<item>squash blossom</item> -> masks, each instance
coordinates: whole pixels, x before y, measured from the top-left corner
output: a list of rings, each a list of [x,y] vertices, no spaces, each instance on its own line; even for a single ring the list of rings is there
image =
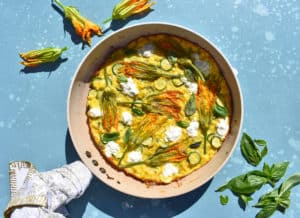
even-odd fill
[[[102,31],[100,27],[86,18],[82,16],[76,8],[71,6],[66,6],[62,4],[59,0],[54,0],[54,2],[62,8],[66,19],[70,20],[75,30],[77,35],[81,37],[83,41],[87,43],[90,47],[91,43],[91,39],[93,33],[99,36],[102,35]]]
[[[112,20],[116,20],[120,19],[124,20],[133,15],[136,14],[143,12],[149,9],[150,9],[150,7],[156,3],[152,2],[148,1],[150,0],[122,0],[117,4],[116,4],[114,8],[112,13],[112,17],[109,18],[104,21],[104,23],[106,23]]]
[[[32,50],[25,53],[21,53],[19,54],[20,56],[24,61],[20,63],[27,67],[34,67],[39,65],[45,63],[55,62],[67,48],[67,47],[62,48],[58,48],[48,47],[50,48],[46,48],[38,50]]]

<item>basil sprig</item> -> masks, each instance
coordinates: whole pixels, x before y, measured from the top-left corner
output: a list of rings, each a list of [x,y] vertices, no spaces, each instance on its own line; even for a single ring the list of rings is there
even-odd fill
[[[277,210],[281,211],[283,214],[290,205],[290,197],[291,189],[296,186],[300,184],[300,174],[298,173],[291,176],[281,184],[281,186],[268,193],[264,194],[259,200],[257,204],[253,205],[255,206],[253,207],[262,208],[256,216],[256,218],[262,218],[269,217]]]
[[[289,163],[287,161],[282,163],[274,163],[271,167],[265,163],[262,171],[258,170],[254,170],[247,173],[233,178],[226,184],[218,188],[215,192],[222,192],[227,189],[231,190],[234,193],[239,196],[242,201],[246,206],[252,199],[251,195],[258,190],[265,184],[268,183],[273,186],[285,174],[287,167]]]
[[[241,147],[241,151],[244,157],[250,165],[257,166],[265,155],[268,153],[267,143],[266,141],[261,139],[253,140],[248,134],[244,133],[243,134],[240,146]],[[260,150],[258,146],[262,146],[263,148],[260,152]]]

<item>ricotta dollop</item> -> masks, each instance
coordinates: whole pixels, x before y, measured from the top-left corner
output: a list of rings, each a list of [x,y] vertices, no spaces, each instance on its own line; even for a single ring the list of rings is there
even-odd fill
[[[151,57],[153,53],[154,49],[154,46],[151,44],[147,44],[142,47],[143,48],[138,49],[138,53],[140,56],[147,57]]]
[[[189,125],[186,130],[187,130],[187,134],[192,137],[194,137],[198,136],[199,122],[197,121],[192,121]]]
[[[173,142],[177,141],[181,136],[181,132],[182,134],[181,128],[176,126],[171,126],[166,130],[165,135],[165,141],[169,142]]]
[[[185,85],[187,87],[191,94],[196,94],[198,90],[198,84],[193,82],[187,81],[189,80],[185,77],[182,77],[181,80]]]
[[[224,119],[220,119],[217,125],[217,133],[219,136],[224,137],[226,136],[229,130],[229,122],[228,118]]]
[[[90,108],[88,112],[89,117],[96,118],[100,117],[104,114],[103,113],[100,108],[101,107],[92,107],[94,108]]]
[[[132,123],[132,118],[133,120],[131,113],[126,111],[122,113],[122,120],[123,124],[127,125],[131,125]]]
[[[121,82],[120,84],[123,90],[123,93],[130,96],[131,97],[133,97],[139,93],[139,91],[137,87],[132,78],[128,78],[127,81],[128,82]]]
[[[118,156],[119,152],[120,152],[120,148],[119,144],[115,143],[117,142],[111,141],[107,143],[105,147],[105,155],[108,157],[112,157],[114,154],[114,156]]]
[[[131,162],[138,162],[142,161],[142,155],[141,151],[133,151],[129,153],[128,154],[128,160],[126,161]]]
[[[163,171],[162,173],[164,177],[168,177],[178,173],[179,171],[179,169],[171,163],[168,163],[164,165]]]

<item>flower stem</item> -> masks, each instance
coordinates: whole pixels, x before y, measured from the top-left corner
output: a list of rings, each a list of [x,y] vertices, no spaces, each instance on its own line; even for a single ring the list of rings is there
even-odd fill
[[[103,21],[103,24],[105,24],[111,21],[112,21],[112,17],[110,17],[106,19]]]
[[[58,5],[64,10],[65,6],[66,5],[64,5],[58,0],[54,0],[54,2]]]

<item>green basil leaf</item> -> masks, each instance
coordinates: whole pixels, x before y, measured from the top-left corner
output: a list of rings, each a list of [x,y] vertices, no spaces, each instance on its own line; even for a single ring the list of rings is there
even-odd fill
[[[178,126],[182,128],[187,128],[189,126],[189,122],[183,121],[178,121],[176,122],[177,126]]]
[[[145,113],[141,110],[135,107],[133,107],[132,110],[132,112],[138,116],[143,116]]]
[[[128,81],[127,77],[121,74],[117,75],[117,77],[118,82],[122,83],[120,82],[124,83],[122,82],[127,82]]]
[[[216,103],[213,108],[213,112],[216,117],[221,117],[223,118],[227,116],[228,115],[228,111],[226,107],[224,106],[222,106]]]
[[[226,184],[220,187],[215,191],[220,192],[221,192],[227,189],[229,189],[233,192],[240,195],[243,194],[248,195],[252,194],[256,191],[260,189],[266,182],[267,184],[268,179],[262,176],[255,175],[255,172],[257,171],[250,171],[249,173],[245,174],[235,177],[232,179]]]
[[[114,132],[112,133],[106,133],[102,134],[100,138],[101,138],[101,141],[105,144],[109,142],[110,141],[114,141],[120,138],[118,137],[120,136],[119,132]]]
[[[240,145],[242,154],[249,164],[254,165],[252,166],[257,166],[265,155],[266,155],[268,151],[266,145],[264,148],[260,153],[260,151],[256,145],[254,141],[248,134],[244,133],[243,134]]]
[[[131,134],[131,128],[128,128],[125,132],[123,139],[123,140],[125,144],[128,144]]]
[[[222,205],[226,205],[229,201],[229,197],[227,196],[220,195],[220,202]]]
[[[286,180],[283,182],[279,190],[279,195],[283,195],[294,187],[300,184],[300,173],[297,173],[291,176]]]
[[[192,94],[185,107],[185,114],[186,116],[190,116],[193,115],[196,111],[196,99],[195,94]]]
[[[266,176],[270,177],[271,175],[271,167],[266,163],[264,163],[263,168],[263,172],[264,172]]]
[[[272,165],[270,173],[271,173],[270,176],[271,179],[274,183],[278,181],[284,176],[286,171],[289,164],[289,162],[283,162],[281,163],[276,163]]]
[[[262,146],[267,146],[267,142],[265,140],[261,139],[255,139],[254,141],[257,145]]]
[[[265,218],[269,217],[275,212],[277,208],[277,204],[274,202],[270,202],[263,207],[262,208],[256,216],[256,218]]]
[[[249,202],[253,200],[254,199],[250,196],[245,195],[241,195],[239,196],[240,198],[246,206],[247,206]]]

